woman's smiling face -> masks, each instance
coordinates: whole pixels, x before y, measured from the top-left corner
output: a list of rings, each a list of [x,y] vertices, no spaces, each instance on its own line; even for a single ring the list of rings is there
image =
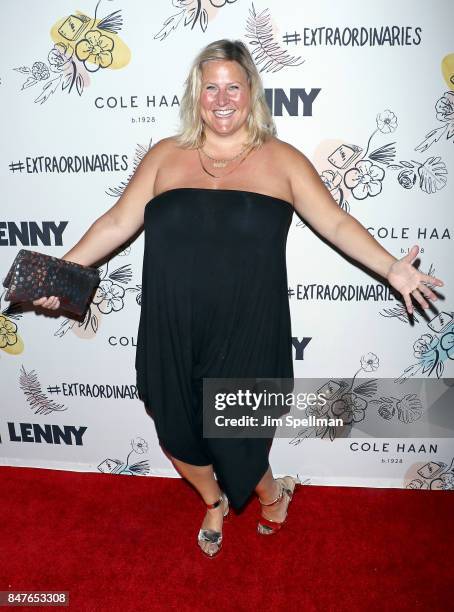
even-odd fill
[[[218,135],[231,135],[244,125],[250,110],[250,90],[246,73],[240,64],[235,61],[219,60],[211,60],[202,65],[202,86],[200,98],[200,112],[206,128],[210,129]]]

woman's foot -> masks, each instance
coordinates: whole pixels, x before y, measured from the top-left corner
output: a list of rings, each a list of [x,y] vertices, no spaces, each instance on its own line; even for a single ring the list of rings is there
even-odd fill
[[[228,514],[229,508],[228,500],[224,493],[221,493],[220,498],[220,503],[214,508],[208,508],[200,529],[198,537],[198,544],[204,553],[211,557],[218,553],[221,547],[222,539],[222,530],[224,517]]]
[[[293,495],[297,480],[288,475],[281,478],[274,479],[275,489],[269,499],[265,498],[258,499],[261,503],[261,516],[265,521],[259,521],[258,530],[261,534],[267,534],[278,530],[285,521],[287,517],[288,507]],[[266,521],[271,521],[273,526],[266,524]]]

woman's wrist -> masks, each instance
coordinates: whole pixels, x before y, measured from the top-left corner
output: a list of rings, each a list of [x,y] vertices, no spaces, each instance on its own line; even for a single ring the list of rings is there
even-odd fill
[[[389,274],[393,265],[399,260],[395,257],[390,254],[389,253],[389,257],[384,261],[383,266],[384,273],[381,275],[387,280],[388,280]]]

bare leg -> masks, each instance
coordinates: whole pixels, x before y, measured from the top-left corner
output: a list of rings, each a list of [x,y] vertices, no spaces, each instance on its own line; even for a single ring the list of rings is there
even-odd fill
[[[262,502],[266,503],[270,503],[276,499],[280,492],[280,486],[274,477],[270,466],[267,471],[257,485],[255,491]],[[279,502],[269,507],[262,507],[262,516],[271,520],[279,522],[283,521],[285,517],[289,501],[288,496],[284,494]]]
[[[198,466],[186,463],[173,457],[170,457],[176,469],[185,479],[191,483],[198,492],[205,503],[210,504],[215,502],[219,499],[221,492],[217,481],[215,478],[212,465],[202,466]],[[206,514],[201,526],[201,528],[208,529],[213,529],[217,531],[222,531],[223,518],[223,514],[226,508],[223,503],[216,508],[206,510]],[[200,546],[207,552],[211,554],[216,551],[217,547],[215,544],[208,542],[201,542]]]

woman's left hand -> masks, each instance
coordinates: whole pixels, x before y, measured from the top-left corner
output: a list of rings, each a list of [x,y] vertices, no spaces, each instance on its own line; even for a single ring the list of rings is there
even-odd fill
[[[419,251],[418,245],[414,245],[406,256],[394,262],[390,267],[387,275],[387,279],[391,286],[401,293],[405,301],[407,310],[411,315],[413,308],[411,297],[417,300],[423,308],[429,308],[428,302],[424,299],[423,294],[427,299],[437,300],[438,296],[424,283],[429,283],[433,285],[443,286],[445,284],[440,279],[420,272],[412,265],[412,260],[414,260]]]

